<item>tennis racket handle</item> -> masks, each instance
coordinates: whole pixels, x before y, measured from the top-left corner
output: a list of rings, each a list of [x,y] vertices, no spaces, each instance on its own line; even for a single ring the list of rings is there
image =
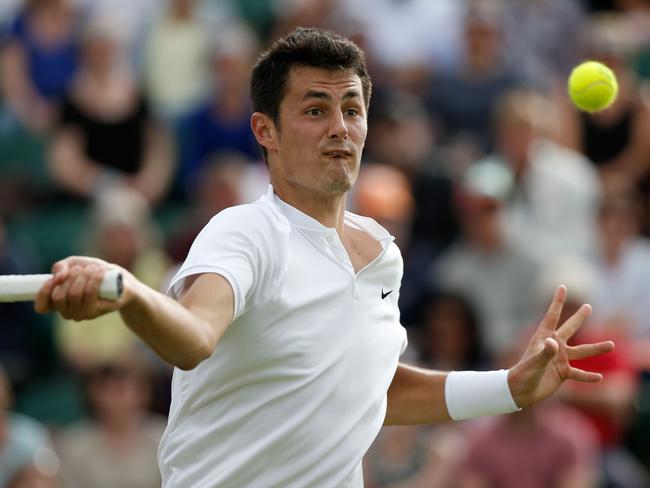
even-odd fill
[[[44,283],[54,275],[51,274],[27,274],[23,275],[0,275],[0,302],[8,302],[31,301],[35,299],[38,292]],[[105,274],[100,287],[99,294],[100,298],[108,300],[117,300],[121,297],[123,289],[122,274],[117,270],[109,270]]]

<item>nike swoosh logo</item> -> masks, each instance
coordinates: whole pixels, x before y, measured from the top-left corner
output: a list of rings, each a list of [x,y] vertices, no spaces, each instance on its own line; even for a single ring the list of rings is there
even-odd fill
[[[393,292],[393,290],[389,290],[388,292],[384,293],[383,287],[382,289],[381,296],[382,300],[386,298],[387,296]]]

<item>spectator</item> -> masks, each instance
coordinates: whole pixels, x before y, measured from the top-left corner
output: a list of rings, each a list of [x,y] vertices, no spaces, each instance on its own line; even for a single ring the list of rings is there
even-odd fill
[[[273,39],[284,36],[299,26],[309,26],[325,28],[330,27],[332,18],[335,13],[336,0],[279,0],[274,3],[274,14],[276,18],[274,30],[269,37]]]
[[[413,196],[413,203],[407,220],[399,226],[408,225],[404,241],[410,244],[405,250],[405,273],[400,300],[401,310],[406,323],[413,320],[415,302],[426,278],[426,272],[431,261],[447,246],[452,242],[458,231],[458,225],[454,210],[452,178],[449,170],[461,160],[451,156],[438,147],[435,128],[421,101],[414,95],[403,92],[393,92],[376,97],[368,125],[372,127],[366,142],[368,161],[397,168],[406,176]]]
[[[222,151],[239,151],[253,162],[261,160],[261,154],[250,128],[251,109],[249,100],[248,81],[252,64],[257,51],[257,41],[252,32],[242,25],[234,25],[222,31],[215,46],[211,63],[211,92],[208,100],[181,122],[179,139],[181,144],[181,164],[177,183],[181,192],[185,195],[197,176],[199,168],[206,163],[216,154]]]
[[[639,195],[635,191],[605,193],[599,212],[599,249],[593,260],[595,275],[592,303],[594,310],[593,320],[600,325],[610,324],[617,327],[625,327],[624,332],[637,339],[650,339],[650,242],[640,235],[642,211]]]
[[[468,170],[461,185],[458,208],[463,236],[435,261],[431,270],[431,283],[435,289],[454,291],[466,297],[481,317],[481,334],[488,352],[493,357],[510,348],[519,335],[518,330],[532,322],[535,316],[535,295],[529,284],[536,278],[537,265],[531,258],[507,241],[504,225],[505,203],[511,189],[512,177],[508,170],[495,162],[486,161],[478,164]]]
[[[419,362],[429,368],[447,371],[474,370],[486,370],[489,365],[489,359],[483,345],[481,319],[474,308],[462,295],[452,292],[431,294],[423,299],[421,307],[421,319],[419,324],[422,334],[419,343],[421,351]]]
[[[405,90],[420,94],[425,86],[426,74],[432,70],[447,71],[458,62],[463,15],[466,3],[453,0],[406,0],[397,2],[393,0],[338,0],[336,13],[343,18],[331,27],[337,29],[341,23],[358,24],[369,56],[375,63],[373,77],[377,88]]]
[[[233,206],[254,201],[264,186],[268,184],[268,176],[265,168],[261,165],[252,167],[246,157],[236,152],[223,152],[214,156],[212,160],[200,168],[192,191],[193,199],[190,205],[190,213],[184,218],[181,227],[170,234],[167,240],[167,252],[173,263],[180,263],[184,261],[195,238],[208,221],[223,209]]]
[[[452,425],[420,426],[385,426],[380,433],[364,458],[364,479],[366,488],[445,488],[456,485],[457,469],[465,450],[464,433],[461,423]]]
[[[491,129],[492,116],[495,103],[500,96],[518,84],[516,77],[508,67],[504,55],[505,17],[501,3],[493,1],[472,2],[464,20],[464,51],[461,64],[451,72],[434,73],[431,83],[428,88],[426,96],[432,117],[441,123],[443,130],[442,142],[454,145],[469,145],[471,149],[483,154],[494,148],[494,136]]]
[[[92,368],[85,377],[87,396],[92,415],[91,420],[64,429],[58,437],[57,446],[61,459],[62,477],[66,488],[77,488],[152,487],[160,486],[161,480],[157,462],[157,448],[164,429],[164,421],[148,413],[152,385],[142,364],[133,357]]]
[[[580,59],[583,43],[581,33],[587,20],[583,1],[547,0],[537,0],[533,2],[525,0],[515,0],[508,3],[504,12],[506,25],[505,48],[508,54],[508,64],[526,84],[549,93],[557,89],[566,98],[566,78],[572,67],[576,65]]]
[[[460,471],[460,488],[486,488],[490,487],[509,488],[591,488],[596,486],[598,451],[593,442],[594,434],[589,424],[576,412],[566,407],[543,404],[508,415],[491,418],[482,426],[469,434],[468,450]]]
[[[570,361],[573,367],[601,373],[604,379],[592,388],[586,389],[576,385],[566,385],[558,391],[558,398],[584,415],[595,430],[601,451],[599,462],[603,486],[611,487],[640,488],[650,486],[650,479],[645,469],[624,444],[624,438],[634,419],[634,402],[639,392],[639,375],[633,360],[631,339],[622,328],[611,327],[606,332],[602,326],[590,320],[573,338],[572,345],[583,344],[604,337],[615,337],[616,349],[596,359],[590,358]],[[565,303],[560,320],[569,317],[592,296],[595,279],[594,271],[590,263],[581,257],[566,255],[547,262],[539,281],[540,300],[546,300],[553,289],[553,284],[561,282],[571,291]],[[613,334],[618,328],[618,334]]]
[[[588,159],[579,153],[560,146],[554,139],[554,131],[558,124],[554,105],[546,98],[529,90],[520,89],[509,93],[500,100],[495,109],[495,127],[497,135],[497,144],[494,159],[506,165],[514,175],[514,188],[506,204],[505,219],[506,233],[509,240],[521,250],[527,253],[543,266],[546,259],[558,254],[579,254],[584,256],[594,251],[597,207],[601,190],[597,173]]]
[[[8,42],[0,51],[0,87],[8,107],[22,124],[30,130],[43,131],[50,129],[57,119],[61,100],[69,86],[77,66],[79,20],[79,15],[69,0],[28,0],[18,13],[9,30]]]
[[[650,131],[650,92],[636,77],[626,64],[634,43],[633,28],[628,19],[620,14],[611,14],[596,17],[588,26],[587,37],[588,46],[587,57],[600,61],[612,68],[619,82],[619,92],[616,100],[608,109],[594,114],[589,114],[575,111],[567,112],[570,139],[569,144],[585,154],[598,169],[606,185],[617,184],[616,180],[622,180],[633,186],[637,186],[642,179],[647,178],[650,165],[650,139],[647,135]]]
[[[128,269],[150,286],[160,288],[168,270],[168,263],[164,254],[157,244],[155,227],[152,222],[148,205],[139,194],[125,188],[118,188],[100,195],[94,210],[86,250],[87,254],[110,260]],[[119,360],[124,354],[128,354],[141,342],[123,323],[118,313],[112,313],[90,321],[78,322],[57,316],[57,337],[62,354],[75,371],[82,372],[101,363]]]
[[[44,426],[29,417],[10,411],[12,400],[12,392],[7,378],[0,368],[0,486],[11,488],[41,486],[39,485],[21,484],[25,478],[43,480],[43,486],[48,487],[52,486],[59,470],[59,461],[51,446],[49,433]]]
[[[65,99],[61,121],[54,135],[50,159],[52,175],[62,187],[79,196],[89,197],[107,188],[118,185],[128,186],[139,192],[151,203],[155,204],[164,197],[172,178],[172,159],[171,142],[164,128],[152,118],[146,101],[130,72],[121,68],[117,62],[117,54],[120,46],[114,25],[109,21],[96,19],[88,25],[83,43],[81,64],[72,86]]]
[[[364,476],[367,488],[446,488],[454,485],[458,477],[458,469],[466,449],[466,439],[475,425],[471,422],[428,426],[385,426],[364,459]],[[409,355],[409,349],[420,349],[419,357],[414,357],[412,361],[428,368],[444,370],[460,370],[464,369],[481,370],[488,366],[481,344],[479,323],[475,312],[466,300],[459,295],[451,293],[440,293],[421,296],[419,328],[409,332],[410,337],[415,336],[418,340],[412,341],[404,355]]]
[[[410,226],[414,209],[414,203],[411,193],[410,183],[404,174],[394,167],[386,165],[372,164],[366,164],[360,170],[354,192],[352,209],[360,214],[374,219],[388,230],[395,238],[396,243],[402,248],[407,247]]]
[[[146,40],[144,66],[147,92],[155,112],[173,120],[190,111],[203,99],[207,92],[209,51],[209,34],[207,27],[197,15],[197,0],[165,0],[161,13],[151,27]]]

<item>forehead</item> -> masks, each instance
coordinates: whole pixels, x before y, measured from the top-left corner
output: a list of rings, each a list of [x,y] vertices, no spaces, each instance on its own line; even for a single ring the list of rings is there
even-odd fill
[[[327,92],[334,97],[339,98],[351,91],[358,91],[360,98],[362,95],[362,85],[360,77],[352,71],[348,70],[332,70],[321,68],[302,66],[297,66],[292,68],[289,72],[287,80],[287,89],[285,95],[285,99],[301,100],[307,92],[316,90]]]

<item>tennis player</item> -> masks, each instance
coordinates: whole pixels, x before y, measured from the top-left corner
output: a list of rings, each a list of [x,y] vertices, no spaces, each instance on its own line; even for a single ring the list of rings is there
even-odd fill
[[[68,319],[88,319],[118,309],[127,325],[168,362],[175,366],[168,426],[158,452],[164,487],[282,488],[363,487],[361,460],[383,424],[416,424],[513,412],[550,396],[566,379],[597,383],[601,375],[572,368],[567,361],[611,351],[614,343],[606,342],[570,347],[566,342],[591,313],[587,304],[558,328],[558,320],[567,292],[561,285],[521,360],[509,370],[447,373],[419,369],[398,363],[407,341],[397,307],[403,264],[399,251],[388,232],[371,219],[345,212],[345,198],[357,177],[366,134],[371,85],[361,50],[349,40],[322,30],[301,28],[273,44],[258,60],[253,70],[251,85],[254,112],[250,123],[267,161],[272,185],[257,202],[231,208],[216,215],[199,234],[170,288],[169,297],[146,287],[124,269],[124,294],[118,302],[97,299],[101,277],[114,265],[89,257],[70,257],[53,265],[54,277],[42,286],[34,306],[38,312],[58,311]]]

